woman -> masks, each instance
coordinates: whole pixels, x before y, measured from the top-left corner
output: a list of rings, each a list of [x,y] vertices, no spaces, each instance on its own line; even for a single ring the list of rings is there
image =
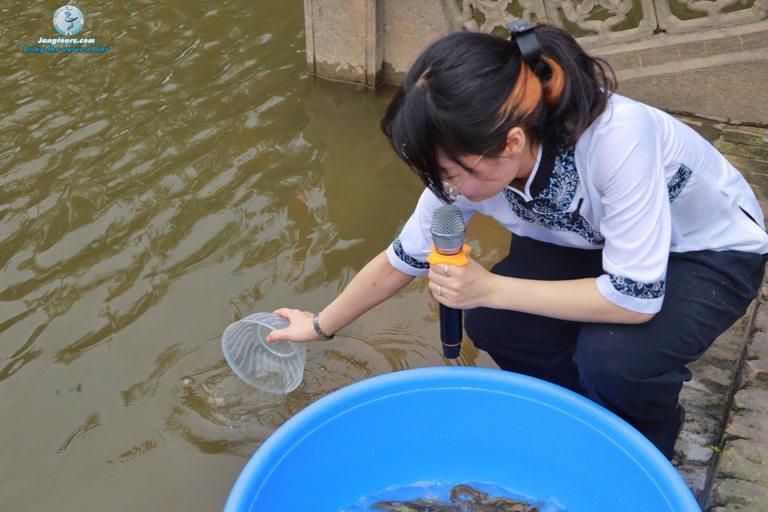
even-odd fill
[[[404,287],[417,275],[428,275],[434,298],[448,307],[465,309],[465,330],[476,346],[488,352],[501,368],[544,379],[584,395],[628,421],[671,459],[684,415],[677,402],[683,382],[692,377],[685,365],[699,358],[714,340],[746,312],[762,281],[768,245],[761,209],[749,185],[718,151],[688,127],[665,113],[613,93],[608,65],[587,55],[565,30],[539,25],[513,33],[512,41],[481,33],[454,33],[435,42],[420,55],[386,113],[381,127],[395,150],[427,185],[410,220],[387,250],[371,261],[320,315],[286,309],[275,311],[292,322],[288,329],[273,332],[268,339],[324,340]],[[472,260],[464,267],[428,264],[432,212],[444,202],[455,202],[467,220],[476,212],[492,216],[513,233],[509,254],[489,272]]]

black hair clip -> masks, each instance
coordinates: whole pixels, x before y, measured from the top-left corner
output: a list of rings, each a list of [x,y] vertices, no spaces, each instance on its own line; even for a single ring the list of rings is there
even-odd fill
[[[522,18],[506,25],[517,44],[520,50],[523,60],[530,61],[537,59],[541,54],[541,49],[535,34],[533,31],[534,26],[528,24],[526,20]]]

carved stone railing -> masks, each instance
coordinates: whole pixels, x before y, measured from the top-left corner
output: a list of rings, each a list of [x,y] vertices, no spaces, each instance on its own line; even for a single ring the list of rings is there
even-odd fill
[[[544,19],[549,23],[565,28],[575,35],[583,46],[590,47],[611,43],[626,42],[648,38],[659,30],[669,33],[683,33],[708,28],[714,28],[760,21],[768,17],[768,0],[442,0],[453,30],[476,30],[489,33],[501,30],[506,23],[522,17],[531,23]]]
[[[681,37],[702,40],[708,37],[706,33],[742,31],[760,25],[759,32],[750,35],[753,41],[745,46],[737,35],[739,51],[746,51],[747,47],[762,49],[766,46],[755,40],[767,36],[768,0],[304,0],[305,10],[308,72],[316,76],[374,87],[382,83],[399,84],[415,58],[429,43],[451,31],[470,30],[509,36],[504,24],[523,17],[531,23],[541,21],[565,28],[574,35],[585,48],[601,47],[598,51],[610,51],[624,43],[649,42]],[[722,53],[721,40],[730,45],[732,41],[722,40],[722,34],[712,40],[711,47],[703,43],[704,53]]]

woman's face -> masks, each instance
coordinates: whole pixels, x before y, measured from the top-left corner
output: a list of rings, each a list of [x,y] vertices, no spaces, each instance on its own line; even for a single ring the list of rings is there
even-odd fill
[[[538,144],[531,146],[524,134],[520,128],[513,128],[508,135],[506,147],[498,157],[474,155],[466,155],[460,158],[463,167],[447,158],[442,154],[438,156],[438,162],[443,170],[441,180],[453,187],[459,184],[455,191],[455,195],[461,195],[474,202],[479,202],[494,196],[501,192],[515,180],[527,180],[533,170],[536,163],[538,152]],[[472,169],[468,176],[466,169]]]
[[[480,155],[469,155],[461,158],[462,164],[467,168],[471,168],[475,164],[473,171],[468,176],[465,168],[442,156],[439,157],[438,162],[443,170],[442,181],[453,187],[458,186],[455,190],[455,195],[461,195],[474,202],[479,202],[494,196],[504,190],[517,176],[517,172],[509,158],[499,157],[480,157]]]

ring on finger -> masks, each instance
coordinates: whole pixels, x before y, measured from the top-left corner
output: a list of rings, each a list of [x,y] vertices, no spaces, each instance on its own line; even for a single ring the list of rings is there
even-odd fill
[[[448,273],[448,269],[450,265],[449,263],[448,265],[446,265],[444,272],[444,277],[447,277]]]
[[[439,284],[438,287],[435,293],[436,293],[436,295],[440,296],[441,294],[441,287]]]

